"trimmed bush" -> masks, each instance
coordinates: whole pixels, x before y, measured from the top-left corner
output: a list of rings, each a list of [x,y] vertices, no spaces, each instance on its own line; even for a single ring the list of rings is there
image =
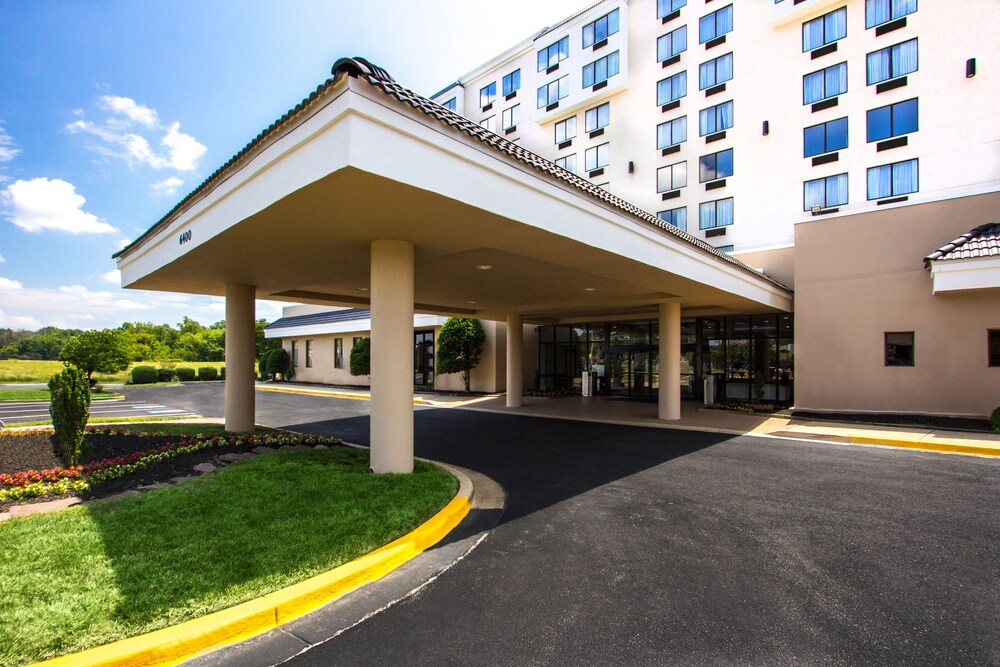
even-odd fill
[[[199,367],[198,372],[198,379],[201,381],[212,381],[217,379],[218,375],[218,370],[213,367]]]
[[[993,411],[991,415],[990,422],[992,428],[995,432],[1000,433],[1000,407],[996,407]]]
[[[67,466],[83,465],[89,457],[89,447],[84,438],[86,423],[89,417],[89,408],[91,399],[87,374],[82,370],[70,365],[59,374],[52,377],[48,384],[51,395],[49,409],[56,438],[59,443],[61,456]]]
[[[187,382],[194,381],[196,373],[195,369],[187,367],[178,367],[175,372],[178,380],[182,382]]]
[[[370,337],[365,337],[357,341],[351,348],[349,359],[349,371],[352,376],[370,375]]]
[[[132,384],[147,384],[156,383],[159,378],[159,372],[155,367],[147,365],[141,365],[133,367],[130,374]]]
[[[225,366],[221,366],[219,370],[219,379],[224,381],[226,376],[226,370]]]
[[[158,382],[173,382],[176,378],[176,374],[173,368],[161,368],[157,370],[158,378]]]
[[[291,359],[289,353],[281,347],[272,351],[265,359],[267,374],[276,376],[280,374],[287,380],[290,374]]]

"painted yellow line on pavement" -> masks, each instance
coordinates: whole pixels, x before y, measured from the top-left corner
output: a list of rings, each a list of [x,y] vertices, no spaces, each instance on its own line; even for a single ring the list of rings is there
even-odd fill
[[[293,388],[267,387],[256,386],[257,391],[267,391],[283,393],[290,393],[310,395],[332,397],[359,400],[370,400],[370,395],[333,392],[317,390],[313,390]],[[415,398],[412,402],[416,405],[433,405],[422,399]]]
[[[410,533],[354,561],[257,599],[174,626],[91,649],[37,663],[49,667],[145,667],[157,665],[176,665],[196,655],[261,634],[304,615],[365,584],[378,579],[410,560],[447,535],[470,512],[470,497],[457,495],[441,511]]]
[[[1000,457],[1000,446],[976,445],[952,442],[935,442],[924,440],[907,440],[861,436],[849,436],[849,441],[853,444],[868,444],[888,446],[938,452],[955,453],[982,456]]]

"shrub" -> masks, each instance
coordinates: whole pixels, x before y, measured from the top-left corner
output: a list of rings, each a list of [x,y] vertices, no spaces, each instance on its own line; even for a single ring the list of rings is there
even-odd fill
[[[349,360],[349,368],[350,374],[354,376],[365,375],[370,375],[370,337],[365,337],[356,342],[351,348]]]
[[[189,382],[194,380],[196,374],[195,369],[187,367],[180,367],[176,369],[176,375],[178,380],[182,382]]]
[[[466,392],[470,392],[470,379],[471,371],[479,362],[485,340],[485,333],[479,319],[453,318],[447,319],[439,331],[436,370],[437,374],[462,373]]]
[[[173,368],[161,368],[157,370],[158,378],[158,382],[173,382],[176,378],[176,374]]]
[[[1000,407],[996,407],[993,411],[991,415],[990,422],[992,428],[995,432],[1000,433]]]
[[[157,382],[159,378],[158,370],[155,367],[147,365],[141,365],[133,367],[130,374],[132,384],[149,384]]]
[[[213,367],[199,367],[198,372],[198,379],[202,381],[212,381],[217,379],[218,375],[218,370]]]
[[[89,383],[86,372],[71,365],[59,374],[52,377],[48,384],[51,394],[49,411],[52,419],[55,436],[59,444],[62,457],[67,466],[83,465],[89,456],[89,447],[85,440],[85,429],[89,414],[90,398]]]
[[[289,372],[291,364],[290,354],[282,348],[277,348],[267,355],[265,362],[268,375],[276,375],[281,374],[285,380],[291,376]]]
[[[225,366],[221,366],[219,370],[219,379],[224,381],[226,376],[226,370]]]
[[[267,371],[267,360],[270,354],[274,350],[265,350],[259,358],[257,367],[260,379],[263,381],[268,381],[271,377]]]

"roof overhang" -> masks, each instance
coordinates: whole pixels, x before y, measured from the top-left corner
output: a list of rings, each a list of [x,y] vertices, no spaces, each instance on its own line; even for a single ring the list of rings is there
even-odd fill
[[[230,162],[158,224],[117,256],[124,287],[223,296],[227,283],[256,285],[257,298],[362,307],[368,306],[370,243],[378,239],[402,239],[415,244],[415,309],[424,313],[502,319],[512,312],[537,322],[589,317],[637,317],[655,313],[658,302],[679,301],[687,314],[716,314],[792,310],[792,293],[778,283],[671,230],[663,229],[508,154],[383,92],[365,80],[342,73]]]
[[[933,294],[950,293],[971,290],[1000,289],[1000,256],[993,256],[983,258],[938,260],[929,262]]]

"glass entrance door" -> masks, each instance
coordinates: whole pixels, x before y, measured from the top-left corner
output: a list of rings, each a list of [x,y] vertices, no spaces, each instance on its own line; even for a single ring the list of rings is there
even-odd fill
[[[628,393],[631,398],[652,398],[657,395],[659,382],[657,352],[652,349],[633,349],[628,351]]]
[[[434,331],[419,331],[414,334],[415,338],[414,359],[414,384],[415,388],[432,389],[434,384]]]

